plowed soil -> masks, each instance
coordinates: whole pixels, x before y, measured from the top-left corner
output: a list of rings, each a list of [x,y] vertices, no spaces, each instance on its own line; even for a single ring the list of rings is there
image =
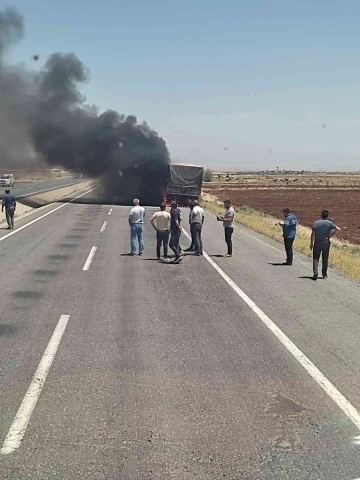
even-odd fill
[[[204,184],[204,192],[216,197],[221,201],[228,198],[237,206],[247,206],[278,218],[282,218],[282,209],[289,206],[296,215],[301,224],[310,227],[319,217],[321,210],[328,209],[332,219],[343,229],[338,237],[356,244],[360,244],[360,187],[348,187],[344,186],[329,188],[330,187],[320,188],[298,187],[290,186],[283,188],[270,187],[266,185],[258,185],[254,186],[230,184]]]

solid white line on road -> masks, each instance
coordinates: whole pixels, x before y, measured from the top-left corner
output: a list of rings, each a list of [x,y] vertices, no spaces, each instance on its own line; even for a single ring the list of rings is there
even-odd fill
[[[346,398],[311,361],[283,332],[255,303],[208,255],[204,251],[204,257],[221,276],[227,283],[239,296],[258,317],[264,324],[278,339],[285,347],[304,368],[326,393],[338,406],[360,431],[360,414],[356,409]],[[183,231],[189,240],[191,240],[190,236],[183,228]]]
[[[90,267],[96,252],[97,248],[98,247],[93,246],[92,249],[91,249],[86,261],[82,270],[85,271],[89,270]]]
[[[112,207],[109,211],[108,215],[111,215],[113,210]]]
[[[36,371],[19,409],[7,435],[0,453],[4,455],[12,453],[19,448],[24,437],[32,414],[34,410],[43,388],[48,374],[66,328],[69,320],[70,315],[61,315],[61,316]]]
[[[41,216],[20,227],[6,235],[2,237],[0,237],[0,242],[16,234],[22,230],[35,223],[51,214],[64,207],[87,194],[93,191],[99,187],[99,185],[94,188],[76,197],[68,202],[64,203],[61,205]]]
[[[102,226],[100,230],[100,232],[104,232],[105,230],[107,225],[107,221],[105,221]]]

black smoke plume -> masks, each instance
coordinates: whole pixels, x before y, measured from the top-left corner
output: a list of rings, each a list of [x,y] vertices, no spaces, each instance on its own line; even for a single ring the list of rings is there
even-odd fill
[[[97,107],[87,105],[85,100],[78,87],[88,81],[89,73],[81,61],[72,53],[65,54],[55,53],[48,58],[43,68],[37,73],[27,70],[23,67],[13,67],[6,64],[4,58],[8,49],[22,38],[24,30],[23,19],[16,10],[9,8],[0,13],[0,151],[3,166],[10,166],[38,155],[50,165],[63,167],[102,179],[106,191],[110,198],[116,196],[120,201],[127,202],[137,195],[144,203],[158,202],[165,187],[170,156],[165,141],[144,122],[138,125],[136,116],[130,115],[126,116],[110,109],[100,114]]]

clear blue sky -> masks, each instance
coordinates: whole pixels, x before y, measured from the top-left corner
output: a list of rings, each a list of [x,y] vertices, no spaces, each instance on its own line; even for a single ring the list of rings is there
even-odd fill
[[[17,7],[24,16],[26,28],[25,40],[10,54],[11,61],[30,63],[32,54],[40,53],[40,64],[54,51],[75,52],[91,71],[91,82],[83,88],[89,102],[99,105],[101,109],[114,108],[123,113],[135,113],[140,121],[146,120],[167,142],[173,159],[195,162],[208,166],[230,168],[337,168],[360,169],[360,1],[355,0],[101,0],[15,0],[7,4]]]

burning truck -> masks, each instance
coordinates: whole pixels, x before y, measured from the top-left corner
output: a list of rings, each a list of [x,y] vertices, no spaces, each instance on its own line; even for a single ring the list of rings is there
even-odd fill
[[[166,191],[166,201],[168,204],[175,199],[180,206],[187,206],[191,200],[199,199],[201,193],[204,169],[201,167],[184,163],[169,163],[168,172],[169,172]]]

